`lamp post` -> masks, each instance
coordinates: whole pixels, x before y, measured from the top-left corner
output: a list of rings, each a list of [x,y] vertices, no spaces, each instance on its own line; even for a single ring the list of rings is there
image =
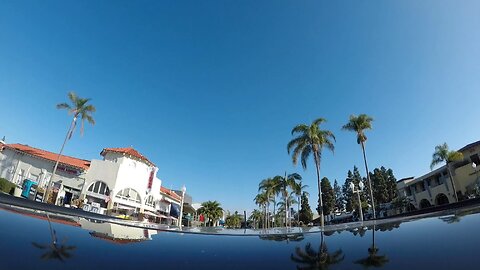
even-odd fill
[[[186,189],[185,185],[183,185],[181,191],[182,191],[182,195],[180,209],[180,214],[178,220],[178,225],[181,230],[182,226],[183,212],[184,195],[185,196]]]
[[[359,189],[355,190],[355,186],[353,182],[350,183],[350,188],[352,191],[352,192],[357,194],[359,209],[359,213],[361,222],[363,223],[364,219],[363,218],[363,212],[360,197],[360,192],[362,192],[364,187],[364,185],[362,181],[360,181],[359,184]]]
[[[476,178],[475,182],[477,186],[477,190],[478,188],[478,175],[477,164],[474,162],[472,162],[472,168],[475,170]]]

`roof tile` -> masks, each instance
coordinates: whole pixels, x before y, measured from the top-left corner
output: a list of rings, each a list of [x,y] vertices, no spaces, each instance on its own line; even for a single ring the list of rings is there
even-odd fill
[[[54,162],[58,159],[58,154],[26,145],[20,144],[5,144],[4,147],[25,153],[30,155],[48,160]],[[90,166],[90,161],[77,158],[63,155],[59,158],[59,163],[65,165],[81,169],[86,171]]]

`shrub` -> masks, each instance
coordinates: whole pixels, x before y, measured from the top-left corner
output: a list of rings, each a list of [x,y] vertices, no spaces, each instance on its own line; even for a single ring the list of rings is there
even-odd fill
[[[6,179],[2,178],[0,178],[0,191],[11,194],[13,194],[13,191],[16,186],[14,183],[12,183]]]

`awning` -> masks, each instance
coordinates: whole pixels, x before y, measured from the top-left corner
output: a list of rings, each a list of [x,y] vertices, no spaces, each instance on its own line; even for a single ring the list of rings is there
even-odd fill
[[[151,211],[146,210],[145,213],[146,215],[151,216],[162,218],[169,218],[166,216],[161,214],[155,213],[154,213]]]

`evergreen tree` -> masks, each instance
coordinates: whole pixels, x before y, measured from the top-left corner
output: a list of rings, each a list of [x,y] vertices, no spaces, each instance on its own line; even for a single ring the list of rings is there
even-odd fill
[[[328,215],[334,210],[335,206],[335,194],[330,182],[328,178],[324,177],[321,181],[322,196],[323,204],[323,211],[324,215]],[[320,208],[320,199],[318,205],[317,210],[319,214],[321,213]]]
[[[397,197],[396,186],[396,179],[391,169],[387,169],[383,166],[379,168],[375,168],[370,174],[370,178],[372,182],[372,186],[374,198],[376,203],[379,204],[384,203],[388,203],[392,201]]]
[[[336,179],[335,178],[334,184],[334,188],[333,186],[335,197],[335,209],[338,211],[342,211],[344,207],[342,190],[338,183]]]
[[[312,221],[313,217],[313,214],[311,210],[306,192],[304,192],[302,193],[301,202],[301,207],[299,215],[300,215],[300,221],[301,221],[305,224],[307,224]]]

